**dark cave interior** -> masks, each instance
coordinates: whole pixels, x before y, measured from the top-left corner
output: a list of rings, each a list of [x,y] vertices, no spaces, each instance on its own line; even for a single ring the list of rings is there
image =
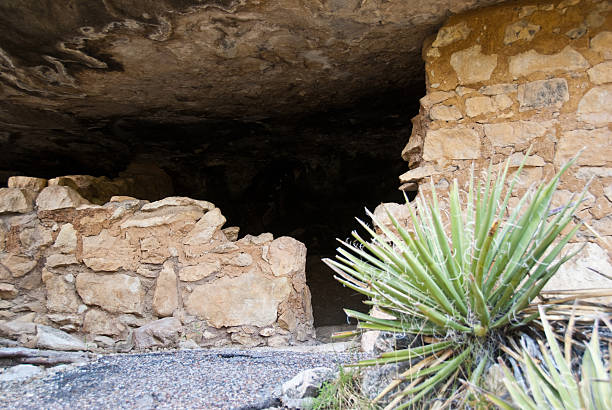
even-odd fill
[[[3,178],[18,174],[50,178],[62,175],[82,174],[115,177],[136,157],[154,162],[171,177],[175,195],[208,200],[219,206],[227,219],[226,226],[240,226],[240,235],[270,232],[276,237],[289,235],[305,243],[308,249],[307,278],[311,291],[316,327],[346,323],[342,308],[367,310],[360,295],[336,282],[331,271],[320,259],[334,256],[338,238],[348,238],[357,225],[354,217],[364,217],[364,207],[373,210],[380,202],[403,202],[397,178],[408,167],[399,156],[411,133],[411,118],[418,113],[418,100],[425,92],[422,84],[412,88],[377,93],[346,107],[337,107],[299,116],[252,121],[222,120],[202,120],[173,124],[147,121],[146,116],[113,119],[86,127],[88,131],[81,136],[64,135],[61,130],[51,130],[45,144],[31,134],[10,142],[0,157],[4,162]]]

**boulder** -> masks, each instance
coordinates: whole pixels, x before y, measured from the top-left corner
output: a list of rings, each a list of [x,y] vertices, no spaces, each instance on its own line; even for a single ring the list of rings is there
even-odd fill
[[[6,369],[0,374],[0,382],[22,382],[36,376],[41,375],[45,372],[41,367],[28,364],[21,364],[19,365],[13,366]]]

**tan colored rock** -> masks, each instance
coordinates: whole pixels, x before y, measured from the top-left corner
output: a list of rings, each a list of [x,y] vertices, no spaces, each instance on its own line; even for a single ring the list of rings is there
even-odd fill
[[[198,207],[205,212],[215,209],[215,206],[211,203],[207,201],[197,200],[191,198],[185,197],[178,197],[168,197],[161,200],[149,203],[144,205],[141,209],[143,212],[147,212],[157,210],[162,208],[171,207],[189,207],[193,206]]]
[[[291,289],[289,281],[286,277],[269,278],[255,270],[234,278],[224,277],[210,283],[193,287],[193,291],[187,298],[185,306],[188,313],[208,321],[211,326],[215,327],[249,325],[262,327],[270,325],[276,321],[278,305],[288,297]]]
[[[403,204],[393,203],[382,203],[376,207],[373,213],[377,221],[386,226],[390,227],[394,226],[388,214],[389,212],[400,224],[404,224],[411,219],[410,213],[407,205]]]
[[[192,231],[184,239],[183,243],[187,245],[196,245],[208,243],[212,238],[215,232],[220,229],[226,221],[226,219],[221,213],[220,208],[216,208],[204,214],[204,215],[197,223]]]
[[[570,159],[577,155],[578,151],[584,148],[584,150],[578,158],[577,165],[596,166],[607,165],[612,164],[612,131],[608,128],[600,128],[592,130],[580,130],[570,131],[563,133],[558,144],[557,152],[555,158],[555,162],[559,167]]]
[[[20,188],[27,189],[31,190],[35,192],[39,192],[47,186],[47,180],[42,178],[29,177],[23,176],[13,176],[8,178],[8,188]]]
[[[492,97],[493,103],[497,110],[503,111],[504,110],[511,107],[513,104],[513,100],[508,96],[504,94],[498,94],[500,95],[495,95]]]
[[[10,271],[12,276],[16,278],[23,277],[33,269],[37,265],[37,261],[31,259],[27,257],[18,255],[8,254],[1,258],[0,262],[4,267]]]
[[[139,211],[124,221],[121,225],[121,229],[133,228],[147,228],[168,225],[186,225],[195,224],[204,214],[202,207],[198,205],[192,205],[188,206],[156,206],[155,208],[144,211]]]
[[[530,23],[525,20],[520,20],[506,26],[504,38],[504,44],[508,45],[520,40],[528,42],[532,40],[536,34],[541,30],[541,26],[534,24]]]
[[[53,239],[50,230],[46,228],[36,221],[34,225],[23,229],[19,234],[19,238],[21,245],[21,252],[25,254],[35,256],[43,248],[45,248],[52,243]]]
[[[603,289],[611,287],[611,281],[592,271],[591,268],[603,273],[612,272],[612,266],[607,252],[598,245],[594,243],[587,243],[584,248],[579,254],[569,261],[562,265],[558,271],[545,287],[545,290],[569,290],[592,289]],[[571,244],[566,247],[564,253],[574,252],[582,247],[582,244]],[[599,302],[612,303],[612,297],[599,298]]]
[[[197,281],[206,278],[212,274],[220,271],[221,265],[219,260],[212,260],[209,262],[201,262],[196,265],[189,266],[185,266],[180,269],[179,276],[180,280],[190,282]]]
[[[167,347],[174,346],[177,342],[182,329],[181,322],[177,319],[173,317],[168,317],[147,324],[139,328],[134,331],[134,345],[136,349],[149,349],[155,347]]]
[[[421,105],[425,110],[429,110],[433,105],[440,103],[448,99],[455,97],[457,95],[453,92],[436,91],[429,93],[423,97],[419,100]]]
[[[612,183],[604,187],[604,194],[608,201],[612,202]]]
[[[595,87],[588,91],[579,102],[577,112],[578,116],[580,120],[597,126],[606,126],[612,122],[612,84],[608,84],[601,86]]]
[[[252,256],[247,253],[243,252],[240,253],[232,257],[227,259],[225,262],[230,265],[240,267],[245,267],[250,266],[253,262]]]
[[[399,177],[401,183],[406,183],[414,181],[418,181],[424,178],[438,174],[442,171],[437,170],[435,166],[431,165],[424,165],[426,166],[416,168],[408,171],[403,174]]]
[[[578,52],[568,45],[563,50],[556,54],[549,55],[537,53],[534,49],[509,58],[509,70],[511,75],[516,78],[538,72],[551,74],[557,72],[583,71],[589,67],[588,61]]]
[[[222,230],[226,237],[228,241],[234,242],[238,240],[240,229],[239,227],[229,227],[222,229]]]
[[[590,40],[590,48],[594,51],[599,53],[606,59],[612,59],[612,31],[602,31]]]
[[[518,90],[518,99],[520,104],[519,111],[523,112],[528,110],[546,108],[560,108],[565,102],[569,101],[569,94],[567,82],[564,78],[555,78],[548,80],[535,81],[519,85]]]
[[[9,213],[26,213],[31,212],[34,208],[34,201],[36,197],[36,192],[28,189],[18,188],[0,188],[0,214]]]
[[[518,90],[518,85],[510,83],[502,83],[488,86],[484,86],[479,89],[478,92],[484,95],[490,96],[495,95],[503,94],[507,94],[515,92]]]
[[[66,351],[87,350],[87,347],[83,341],[74,336],[60,330],[51,327],[38,324],[37,327],[36,348],[46,349]]]
[[[138,201],[138,199],[130,196],[120,195],[115,195],[117,196],[112,196],[109,201],[110,202],[117,202],[134,201]]]
[[[46,291],[46,305],[48,310],[52,312],[57,312],[76,313],[81,302],[76,294],[74,284],[67,282],[61,275],[52,275],[44,279]]]
[[[468,94],[476,92],[476,90],[472,88],[461,86],[457,86],[455,90],[456,94],[460,96],[464,96]]]
[[[471,84],[489,80],[497,65],[497,54],[487,55],[481,54],[481,45],[475,45],[471,47],[454,53],[450,57],[450,63],[457,74],[460,84]]]
[[[426,136],[423,151],[423,159],[426,161],[438,161],[442,159],[476,159],[480,157],[480,139],[478,133],[474,130],[470,128],[456,128],[452,129],[428,130]]]
[[[79,263],[74,255],[56,254],[50,254],[47,258],[45,265],[48,268],[54,268],[67,266],[71,265],[75,265]]]
[[[62,225],[54,243],[53,248],[58,251],[65,254],[70,254],[75,252],[77,247],[77,240],[76,231],[71,223],[66,224]]]
[[[590,81],[595,84],[601,84],[608,83],[612,82],[612,61],[608,61],[601,63],[594,66],[587,71]]]
[[[70,187],[62,186],[48,186],[41,191],[36,200],[36,205],[39,211],[49,211],[68,208],[76,208],[82,205],[89,204],[89,202]]]
[[[542,136],[547,132],[549,124],[535,121],[517,121],[513,122],[489,124],[485,124],[484,129],[485,135],[492,143],[495,146],[501,147],[506,146],[512,146],[515,144],[520,144],[529,142],[535,138]]]
[[[124,325],[104,311],[97,309],[89,309],[86,313],[83,322],[83,332],[96,335],[117,336],[121,335],[126,329],[125,325]]]
[[[278,277],[286,276],[290,277],[296,274],[305,272],[306,256],[306,248],[304,244],[290,237],[284,236],[274,240],[270,245],[269,250],[269,258],[273,274]]]
[[[161,317],[171,316],[178,307],[178,301],[177,278],[174,268],[173,262],[167,260],[164,264],[157,278],[153,300],[153,308],[156,314]]]
[[[474,97],[466,99],[465,103],[466,107],[466,114],[470,117],[474,117],[496,111],[491,98],[482,96],[484,97]]]
[[[274,239],[273,235],[270,233],[264,233],[257,236],[249,235],[247,235],[242,239],[238,242],[243,242],[248,244],[259,245],[264,245],[269,242],[273,241]]]
[[[133,313],[142,314],[144,306],[144,296],[145,292],[138,278],[123,274],[101,275],[88,272],[82,272],[77,276],[76,283],[76,287],[78,293],[86,304],[98,306],[111,313]]]
[[[514,168],[518,168],[524,160],[524,167],[542,167],[546,165],[546,162],[540,156],[536,155],[530,155],[525,160],[525,155],[522,153],[513,153],[509,158],[509,167],[510,169]],[[505,165],[505,160],[504,162],[500,165]]]
[[[439,30],[436,38],[432,44],[432,47],[444,47],[453,43],[459,41],[466,39],[471,31],[466,22],[462,21],[456,25],[443,27]]]
[[[449,106],[440,104],[433,106],[429,112],[429,115],[432,120],[451,121],[455,121],[463,118],[461,111],[456,107],[452,105]]]
[[[297,319],[294,312],[290,310],[287,310],[281,314],[278,319],[279,326],[283,329],[287,330],[291,332],[294,332],[297,326]]]
[[[98,271],[105,271],[109,272],[116,271],[122,268],[129,269],[135,269],[137,264],[136,257],[136,250],[125,238],[113,236],[109,230],[102,230],[99,235],[82,237],[83,246],[82,257],[84,263],[93,270]]]
[[[18,289],[12,284],[6,283],[0,283],[0,299],[12,299],[16,297],[19,293]]]

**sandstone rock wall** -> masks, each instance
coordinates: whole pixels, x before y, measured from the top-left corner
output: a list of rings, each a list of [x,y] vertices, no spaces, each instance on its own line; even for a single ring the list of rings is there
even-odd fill
[[[314,335],[310,293],[305,280],[306,247],[290,237],[273,238],[271,233],[237,239],[238,229],[233,227],[223,229],[226,219],[213,204],[184,197],[170,197],[152,203],[128,197],[114,197],[105,205],[93,205],[70,187],[60,185],[46,186],[41,180],[23,177],[11,182],[12,187],[0,189],[0,320],[0,337],[17,339],[30,347],[49,345],[44,336],[50,332],[63,340],[70,340],[75,349],[87,346],[121,351],[184,344],[188,346],[220,346],[234,343],[247,346],[268,345],[284,345],[307,339]]]
[[[564,266],[550,284],[551,288],[585,288],[612,287],[612,283],[588,268],[610,275],[612,269],[612,3],[608,1],[566,0],[545,2],[513,2],[451,17],[436,35],[424,43],[423,56],[426,63],[427,95],[421,99],[420,114],[413,119],[413,134],[402,154],[411,169],[399,177],[404,189],[428,191],[431,176],[439,191],[445,191],[454,178],[465,184],[472,162],[482,169],[492,160],[495,165],[510,156],[515,170],[529,145],[533,148],[520,182],[518,193],[551,176],[583,147],[578,163],[564,176],[553,205],[562,206],[593,177],[587,200],[577,215],[602,237],[585,227],[575,241],[588,243],[579,257]]]

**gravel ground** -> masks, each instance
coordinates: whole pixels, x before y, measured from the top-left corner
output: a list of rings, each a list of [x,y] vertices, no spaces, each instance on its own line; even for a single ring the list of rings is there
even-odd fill
[[[355,362],[358,358],[357,353],[333,352],[305,352],[282,350],[254,350],[217,349],[213,350],[189,350],[153,353],[102,356],[95,362],[24,383],[0,383],[0,409],[191,409],[259,409],[275,405],[279,386],[303,370],[319,366],[336,367],[342,363]]]

